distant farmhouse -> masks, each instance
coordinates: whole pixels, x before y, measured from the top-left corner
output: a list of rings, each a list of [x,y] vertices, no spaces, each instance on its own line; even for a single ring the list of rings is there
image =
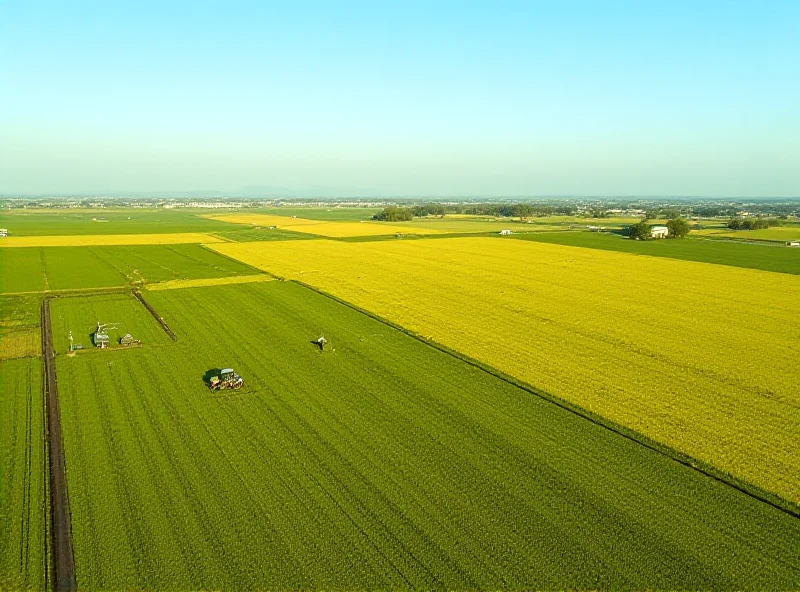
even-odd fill
[[[500,235],[511,235],[512,233],[512,231],[508,229],[504,229],[500,231]]]
[[[653,226],[650,233],[652,238],[665,238],[669,235],[669,230],[667,226]]]
[[[0,237],[7,237],[8,233],[7,229],[1,228],[0,231]]]

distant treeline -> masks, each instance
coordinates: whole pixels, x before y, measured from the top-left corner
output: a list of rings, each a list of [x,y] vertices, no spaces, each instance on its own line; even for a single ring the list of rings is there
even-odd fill
[[[774,218],[759,218],[734,218],[727,222],[727,227],[734,230],[757,230],[766,229],[772,227],[780,226],[782,222],[778,219]]]
[[[523,218],[542,217],[556,215],[575,215],[576,208],[566,205],[502,204],[473,204],[457,205],[430,203],[407,207],[389,206],[373,216],[374,220],[389,221],[403,221],[410,220],[414,217],[437,216],[443,216],[450,214],[482,215],[500,217],[514,217]],[[605,210],[597,210],[586,215],[596,214],[600,217],[604,217]]]

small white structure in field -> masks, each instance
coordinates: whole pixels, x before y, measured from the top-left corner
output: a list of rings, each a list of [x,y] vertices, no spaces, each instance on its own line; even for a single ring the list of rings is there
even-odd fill
[[[512,231],[508,229],[504,229],[500,231],[500,235],[511,235],[512,233]]]
[[[664,238],[668,236],[669,232],[668,227],[664,226],[653,226],[651,229],[651,238]]]
[[[3,229],[5,228],[1,229],[0,230],[0,237],[5,237],[9,234],[8,233],[7,229]]]
[[[787,241],[787,246],[792,247],[800,247],[800,241],[789,241],[788,243]],[[0,230],[0,233],[2,233],[2,230]]]

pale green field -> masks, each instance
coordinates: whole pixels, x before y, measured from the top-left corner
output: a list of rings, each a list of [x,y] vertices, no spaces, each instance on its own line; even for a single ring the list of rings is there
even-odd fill
[[[762,240],[785,241],[800,240],[800,225],[788,225],[759,230],[732,230],[725,227],[713,228],[708,228],[691,232],[694,235],[699,235]]]

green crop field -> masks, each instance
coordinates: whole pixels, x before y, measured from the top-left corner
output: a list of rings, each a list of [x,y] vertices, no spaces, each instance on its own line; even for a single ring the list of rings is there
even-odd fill
[[[66,353],[69,349],[69,333],[72,332],[75,343],[80,343],[85,349],[92,350],[93,346],[92,337],[98,323],[117,325],[117,328],[109,328],[107,333],[110,337],[110,349],[119,348],[119,339],[128,333],[146,345],[170,343],[170,339],[144,306],[129,293],[123,293],[77,298],[56,298],[51,301],[51,320],[54,346],[56,353]]]
[[[231,241],[240,242],[265,241],[307,240],[317,238],[312,235],[306,233],[294,232],[289,230],[276,228],[272,229],[260,227],[241,230],[221,232],[214,232],[215,235]]]
[[[207,214],[220,213],[220,210],[195,210],[191,211],[170,209],[83,209],[75,211],[63,210],[10,210],[0,211],[0,227],[8,229],[9,236],[86,235],[211,232],[237,229],[237,225],[202,217]]]
[[[41,382],[41,360],[34,358],[0,361],[0,590],[42,590],[46,588],[47,558],[47,518],[49,510],[47,468],[43,434],[43,402]]]
[[[104,246],[84,247],[26,247],[10,249],[0,249],[0,293],[14,293],[103,288],[127,285],[133,283],[165,281],[175,279],[195,279],[254,274],[253,269],[208,250],[199,245],[183,244],[175,245]]]
[[[291,206],[283,206],[279,207],[250,209],[238,211],[242,213],[264,214],[290,217],[295,216],[306,219],[330,221],[353,221],[368,220],[375,214],[381,211],[383,208],[375,207],[348,207],[314,206],[297,207]]]
[[[697,232],[697,234],[713,237],[729,238],[750,240],[773,241],[779,242],[792,241],[800,241],[800,224],[788,224],[786,225],[757,230],[733,230],[723,226],[712,228],[706,228]]]
[[[512,238],[557,244],[631,253],[685,260],[703,262],[800,275],[800,250],[779,246],[717,240],[692,239],[672,240],[634,241],[620,235],[580,231],[582,232],[571,232],[515,234]]]
[[[78,584],[81,589],[162,589],[657,588],[671,589],[726,588],[791,589],[800,585],[800,520],[438,350],[353,309],[288,281],[148,292],[147,297],[179,337],[177,342],[128,350],[58,355],[57,362]],[[231,365],[246,381],[243,390],[210,392],[203,381],[210,370]],[[89,318],[90,303],[61,298],[52,303],[59,315]],[[330,343],[323,353],[311,342],[323,333]]]

